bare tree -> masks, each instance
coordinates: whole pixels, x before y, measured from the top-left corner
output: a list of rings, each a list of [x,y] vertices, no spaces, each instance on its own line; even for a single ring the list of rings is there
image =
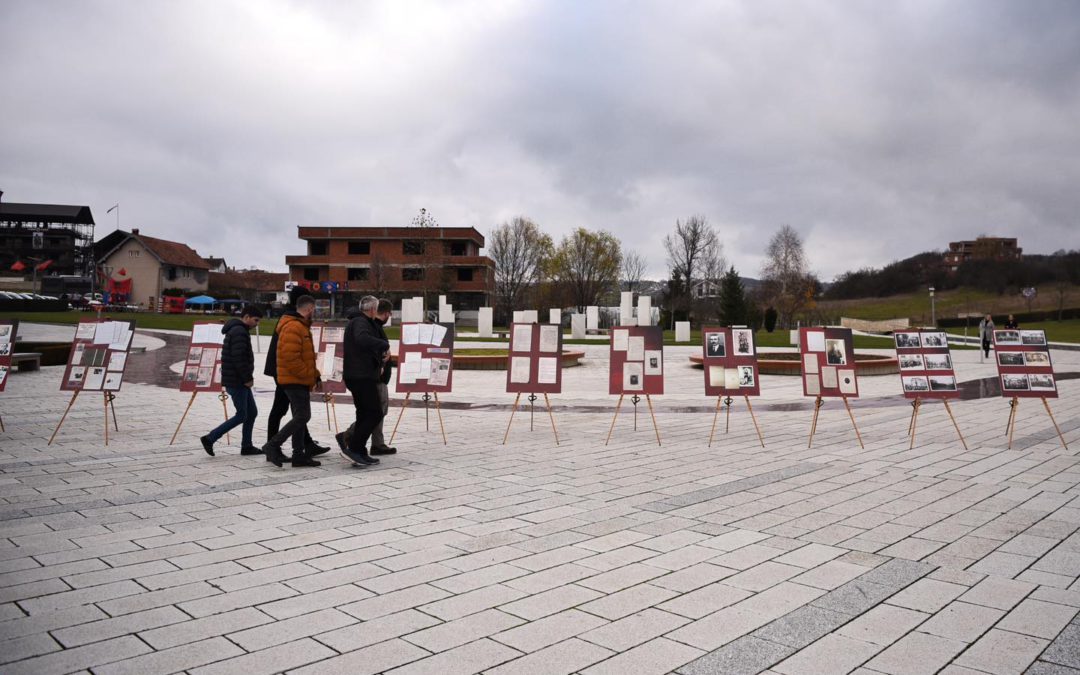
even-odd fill
[[[634,292],[636,288],[641,282],[646,269],[647,264],[644,257],[635,251],[628,251],[623,255],[622,264],[622,279],[625,285],[625,291]]]
[[[439,224],[425,208],[421,208],[418,214],[412,220],[410,225],[419,229],[417,241],[407,242],[405,246],[412,246],[418,249],[413,253],[418,256],[418,268],[420,269],[422,294],[424,298],[425,310],[429,305],[429,299],[432,289],[441,285],[441,276],[446,268],[444,264],[445,260],[440,240],[441,236]]]
[[[802,241],[797,232],[789,225],[783,225],[771,238],[766,250],[766,260],[762,270],[766,300],[779,312],[780,325],[791,326],[794,316],[813,299],[816,284],[814,279],[807,269],[807,263]]]
[[[592,232],[579,227],[570,235],[563,238],[551,259],[549,267],[551,276],[566,289],[570,298],[579,309],[596,304],[597,300],[606,293],[617,288],[622,256],[618,239],[606,232]]]
[[[383,297],[390,281],[389,276],[392,269],[388,264],[386,259],[382,252],[376,251],[371,257],[368,276],[368,280],[375,295]]]
[[[512,311],[518,308],[526,291],[536,284],[547,261],[553,253],[553,240],[541,231],[536,223],[524,216],[519,216],[494,228],[489,237],[488,256],[495,262],[495,283],[496,305],[503,319],[511,315]]]
[[[687,218],[685,222],[677,220],[674,234],[665,235],[664,245],[668,255],[669,270],[684,279],[688,286],[702,271],[707,260],[717,273],[717,279],[724,271],[722,245],[713,227],[708,224],[704,216],[696,215]]]

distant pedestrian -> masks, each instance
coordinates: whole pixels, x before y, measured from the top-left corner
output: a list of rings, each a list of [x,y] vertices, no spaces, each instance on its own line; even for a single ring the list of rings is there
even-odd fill
[[[356,419],[353,433],[342,453],[357,465],[370,465],[380,462],[369,455],[366,445],[373,431],[381,422],[385,414],[380,399],[378,387],[383,375],[385,363],[389,358],[389,342],[382,327],[388,317],[388,313],[380,317],[378,299],[372,296],[365,296],[360,303],[360,315],[351,320],[345,330],[343,374],[346,385],[352,395],[356,412]]]
[[[987,314],[980,322],[979,327],[979,334],[982,348],[984,353],[984,357],[988,358],[990,349],[993,341],[993,334],[995,327],[991,314]]]
[[[213,445],[230,430],[242,424],[241,455],[255,455],[263,452],[252,442],[252,431],[258,412],[253,394],[254,358],[251,342],[250,329],[257,325],[264,314],[257,307],[249,306],[244,309],[240,318],[229,320],[222,328],[224,339],[221,354],[221,382],[236,408],[235,415],[199,439],[203,447],[209,456],[214,456]]]
[[[1018,329],[1018,323],[1015,319],[1013,314],[1009,314],[1007,320],[1004,325],[1004,328],[1012,330]]]
[[[290,404],[291,418],[263,447],[267,460],[280,468],[285,459],[281,452],[281,445],[291,437],[293,453],[291,461],[293,467],[313,467],[321,465],[305,448],[307,424],[311,417],[310,392],[321,385],[320,374],[316,367],[316,356],[310,329],[316,301],[309,296],[302,296],[296,302],[294,314],[287,314],[280,319],[276,331],[278,338],[276,349],[276,368],[278,385],[284,390]]]
[[[388,385],[392,377],[393,365],[388,357],[383,362],[382,372],[377,385],[382,413],[383,417],[372,431],[370,455],[387,455],[396,453],[397,449],[387,444],[384,433],[384,425],[388,409],[389,400]],[[379,299],[374,319],[383,327],[388,321],[393,309],[391,301],[387,299]],[[336,435],[336,440],[343,453],[348,447],[355,429],[355,421],[347,430]],[[362,314],[357,306],[346,313],[346,318],[351,320]]]

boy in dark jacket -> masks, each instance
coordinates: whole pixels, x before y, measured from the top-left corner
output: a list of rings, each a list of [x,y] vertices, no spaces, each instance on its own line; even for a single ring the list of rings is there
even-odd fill
[[[253,425],[258,413],[253,394],[254,358],[251,342],[250,331],[260,320],[262,313],[257,307],[245,307],[240,319],[231,319],[222,328],[224,338],[221,355],[221,382],[237,409],[234,416],[200,438],[203,448],[210,456],[214,456],[213,444],[233,428],[242,424],[241,455],[261,454],[261,450],[253,444],[252,437]]]

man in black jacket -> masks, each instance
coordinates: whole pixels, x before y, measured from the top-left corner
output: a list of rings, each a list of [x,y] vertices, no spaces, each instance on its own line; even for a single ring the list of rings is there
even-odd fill
[[[371,433],[384,417],[378,390],[378,385],[389,357],[389,343],[378,317],[378,299],[372,296],[365,296],[360,303],[360,315],[351,320],[345,329],[343,375],[346,386],[352,395],[356,412],[354,432],[342,454],[357,465],[372,465],[380,461],[369,455],[366,446]],[[389,316],[382,316],[382,323]]]
[[[372,431],[370,455],[382,455],[395,454],[397,450],[386,443],[383,429],[389,402],[388,385],[392,376],[393,366],[389,359],[383,361],[383,369],[377,385],[383,417]],[[384,327],[392,312],[392,302],[387,299],[379,299],[374,319]],[[348,446],[355,427],[355,423],[348,427],[346,431],[338,433],[335,437],[340,448],[343,452]],[[346,312],[345,318],[351,320],[361,315],[359,307],[355,307]]]
[[[264,367],[264,374],[274,379],[276,385],[274,400],[267,418],[267,439],[273,438],[280,429],[282,419],[291,407],[285,390],[277,382],[277,375],[276,352],[278,336],[276,330],[272,336]],[[296,300],[300,297],[308,294],[308,290],[296,285],[289,292],[289,302],[283,314],[298,317],[295,307]],[[330,447],[317,444],[310,435],[309,431],[305,427],[305,446],[306,454],[311,457],[328,452]]]
[[[258,323],[263,314],[257,307],[245,307],[240,319],[231,319],[221,328],[224,335],[221,354],[221,382],[237,409],[234,416],[200,438],[203,448],[210,456],[214,456],[213,444],[233,428],[242,424],[241,455],[261,454],[261,450],[253,444],[252,435],[254,423],[258,413],[252,390],[254,373],[254,356],[251,344],[250,330]]]

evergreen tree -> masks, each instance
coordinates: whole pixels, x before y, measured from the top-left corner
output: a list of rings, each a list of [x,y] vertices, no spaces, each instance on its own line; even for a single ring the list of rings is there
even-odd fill
[[[738,325],[747,325],[748,321],[747,302],[743,285],[735,268],[731,266],[721,279],[720,288],[719,308],[723,323],[727,326]]]

